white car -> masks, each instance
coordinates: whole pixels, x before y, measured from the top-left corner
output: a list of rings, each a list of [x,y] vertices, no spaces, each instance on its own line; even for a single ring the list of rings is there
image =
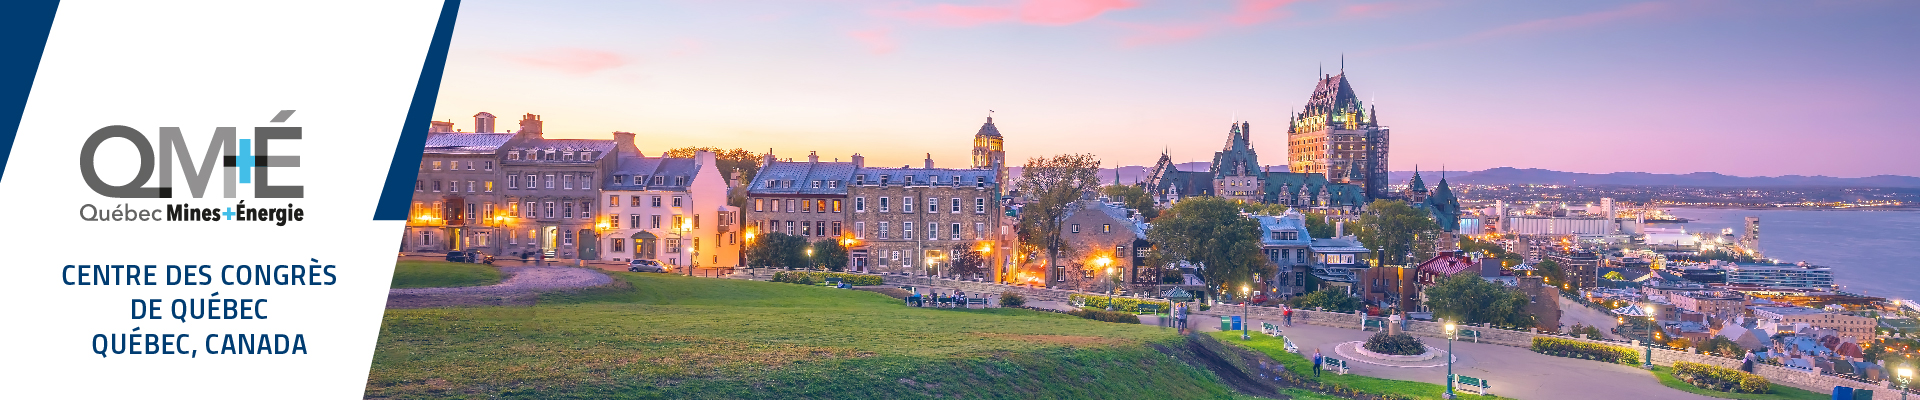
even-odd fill
[[[634,259],[630,262],[628,270],[631,272],[647,272],[672,273],[672,267],[665,265],[653,260]]]

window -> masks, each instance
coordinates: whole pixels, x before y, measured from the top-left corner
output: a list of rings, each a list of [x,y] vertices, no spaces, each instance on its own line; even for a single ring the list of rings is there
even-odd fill
[[[1102,233],[1110,233],[1111,231],[1111,225],[1109,224],[1102,224]]]
[[[859,239],[863,240],[866,239],[865,222],[861,221],[862,222],[855,222],[854,227],[854,233],[855,239]]]
[[[442,187],[443,181],[437,180],[433,182],[433,192],[442,192]]]
[[[419,244],[423,246],[431,245],[431,230],[420,230],[420,240]]]
[[[678,230],[683,226],[684,216],[680,215],[673,215],[671,220],[671,224],[668,229],[673,229]]]
[[[854,199],[853,208],[855,212],[865,212],[865,207],[866,203],[864,197],[858,197]]]
[[[507,153],[507,160],[520,160],[520,151],[511,151]]]
[[[570,151],[562,153],[562,160],[566,161],[570,161],[574,160],[575,153]]]
[[[912,222],[902,222],[902,234],[901,238],[905,240],[912,240],[914,231]]]
[[[986,181],[984,176],[980,176],[982,177],[976,177],[976,188],[982,188],[986,185],[985,184]]]
[[[651,228],[661,228],[661,215],[651,215]]]
[[[611,244],[610,248],[612,252],[617,253],[625,253],[625,244],[624,239],[619,238],[615,238],[611,240]]]
[[[764,199],[754,199],[754,204],[753,208],[755,212],[764,212]]]
[[[981,214],[985,212],[985,198],[976,198],[974,210],[975,214]]]
[[[800,221],[800,236],[812,236],[812,228],[813,226],[811,221]]]
[[[1079,228],[1079,224],[1072,224],[1071,227],[1071,233],[1079,233],[1080,229]]]
[[[675,179],[675,186],[687,186],[687,177],[683,176],[676,176]]]
[[[842,212],[842,200],[838,199],[834,199],[832,202],[832,212],[837,213]]]
[[[619,195],[609,195],[609,208],[615,208],[619,207],[619,203],[620,197]]]
[[[484,162],[484,170],[488,171],[492,171],[494,168],[494,162],[490,160]]]
[[[506,202],[507,212],[507,216],[518,216],[520,211],[519,210],[519,202]]]
[[[911,197],[902,197],[901,205],[902,213],[912,213],[914,209],[914,199]]]
[[[580,188],[589,190],[592,189],[593,175],[589,173],[587,174],[582,174]]]
[[[951,240],[961,240],[961,223],[950,223],[950,229],[949,236]]]
[[[545,210],[544,217],[550,219],[556,217],[556,203],[550,201],[545,203]]]
[[[656,208],[661,207],[662,201],[661,196],[652,196],[650,204],[651,206]]]
[[[519,234],[518,236],[518,231],[512,230],[508,230],[509,234],[510,234],[509,239],[509,244],[518,244],[519,240],[518,241]]]
[[[926,211],[929,213],[937,213],[939,209],[939,203],[938,198],[929,197],[927,200],[927,206]]]
[[[827,232],[827,221],[820,221],[815,223],[814,228],[814,236],[826,236]]]
[[[914,176],[910,175],[903,175],[903,186],[910,186],[914,184]]]
[[[416,191],[424,191],[425,185],[423,180],[416,180]]]
[[[789,235],[796,235],[794,221],[785,221],[784,226],[784,232]]]
[[[805,200],[800,200],[801,208],[802,212],[807,212],[809,213],[813,211],[814,207],[814,202]]]
[[[639,207],[641,203],[641,196],[634,195],[636,196],[630,196],[628,202],[628,207]]]
[[[701,219],[699,214],[694,214],[692,217],[691,226],[693,229],[697,229],[700,227],[700,223]]]
[[[526,189],[536,189],[538,185],[538,180],[536,175],[532,174],[526,174],[524,181],[525,182],[524,187]]]
[[[474,162],[470,161],[466,164],[466,169],[469,170],[474,170],[475,168]]]
[[[466,192],[470,193],[475,192],[475,181],[469,179],[466,183]]]
[[[496,216],[494,204],[490,202],[485,202],[487,203],[483,203],[481,217],[488,219],[492,219]]]
[[[962,177],[959,175],[953,175],[950,184],[955,187],[959,187],[962,182]]]
[[[818,210],[818,212],[827,212],[826,204],[825,200],[817,199],[813,201],[814,205],[814,209]]]
[[[977,221],[974,225],[974,239],[978,240],[980,239],[984,239],[985,228],[985,224]]]
[[[832,221],[831,224],[830,236],[838,237],[842,235],[842,222],[838,221]]]
[[[860,174],[855,176],[855,185],[866,185],[866,174]]]
[[[489,180],[483,182],[484,186],[484,190],[487,192],[494,192],[494,181]]]
[[[629,214],[629,226],[633,228],[639,228],[642,226],[641,221],[641,214]]]
[[[816,189],[821,188],[822,184],[822,180],[813,180],[812,183],[812,188]]]
[[[574,218],[574,208],[572,202],[566,202],[562,204],[562,218]]]
[[[962,210],[962,198],[951,198],[951,213],[960,213]]]
[[[883,222],[878,222],[876,233],[877,239],[889,239],[890,233],[889,222]]]
[[[545,185],[544,185],[546,189],[551,189],[555,188],[555,175],[551,174],[547,174],[544,178]]]
[[[562,189],[574,189],[574,175],[570,174],[566,174],[562,175],[563,181],[563,185]]]
[[[666,253],[680,253],[680,239],[674,238],[670,238],[665,240],[666,244]]]
[[[926,225],[928,230],[926,240],[940,240],[940,229],[938,225],[934,223],[930,223]]]
[[[442,162],[440,161],[433,161],[431,162],[432,168],[432,170],[440,170],[441,168]]]
[[[526,218],[537,218],[537,202],[527,201],[524,210]],[[533,236],[529,236],[530,241]]]
[[[889,202],[890,198],[886,197],[879,197],[879,212],[889,212]]]
[[[507,184],[509,189],[519,189],[519,175],[507,175]]]
[[[563,244],[568,246],[572,246],[574,244],[575,234],[573,231],[567,231],[563,233]]]
[[[653,176],[651,185],[665,185],[665,177],[661,176]]]

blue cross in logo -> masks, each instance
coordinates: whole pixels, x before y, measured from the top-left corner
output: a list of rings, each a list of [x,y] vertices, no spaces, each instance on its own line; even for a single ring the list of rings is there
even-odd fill
[[[255,160],[251,153],[250,139],[239,139],[238,149],[238,155],[236,158],[236,162],[239,172],[238,183],[250,183],[251,173],[255,165]]]
[[[221,215],[225,216],[227,220],[231,220],[236,213],[232,211],[232,207],[228,207],[226,211],[221,213]]]

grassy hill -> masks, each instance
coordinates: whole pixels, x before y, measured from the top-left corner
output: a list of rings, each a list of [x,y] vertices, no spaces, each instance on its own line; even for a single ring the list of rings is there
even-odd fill
[[[466,286],[483,286],[496,284],[502,281],[502,274],[492,265],[438,261],[401,261],[396,264],[393,278],[390,287],[397,288],[453,287]]]
[[[1153,349],[1152,343],[1167,347],[1185,340],[1166,328],[1098,322],[1057,314],[1014,309],[966,310],[910,308],[876,293],[786,284],[615,272],[617,287],[543,297],[538,306],[387,310],[368,381],[368,398],[930,398],[1240,398],[1210,374]]]

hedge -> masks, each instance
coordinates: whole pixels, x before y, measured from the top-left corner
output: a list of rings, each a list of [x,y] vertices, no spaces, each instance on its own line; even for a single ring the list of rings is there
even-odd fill
[[[1156,304],[1160,306],[1158,312],[1169,312],[1166,300],[1141,299],[1122,297],[1111,298],[1114,305],[1114,310],[1132,313],[1139,313],[1138,305],[1143,304]],[[1109,297],[1105,296],[1094,296],[1078,294],[1069,294],[1069,301],[1082,303],[1086,307],[1102,309],[1107,308]]]
[[[820,283],[825,282],[825,278],[834,277],[839,278],[850,285],[857,286],[874,286],[883,285],[883,278],[879,276],[833,272],[813,271],[782,271],[775,273],[771,280],[772,282],[799,283],[805,282],[807,284]]]
[[[1605,345],[1568,339],[1549,337],[1534,337],[1530,350],[1538,353],[1563,357],[1587,359],[1629,365],[1638,365],[1640,361],[1638,352],[1631,348]]]
[[[1078,316],[1082,318],[1108,322],[1139,324],[1140,322],[1138,315],[1125,312],[1115,311],[1078,309],[1065,312],[1068,314]]]
[[[1766,378],[1757,375],[1734,369],[1682,361],[1674,364],[1674,377],[1695,386],[1712,390],[1737,393],[1771,393],[1771,384]]]

